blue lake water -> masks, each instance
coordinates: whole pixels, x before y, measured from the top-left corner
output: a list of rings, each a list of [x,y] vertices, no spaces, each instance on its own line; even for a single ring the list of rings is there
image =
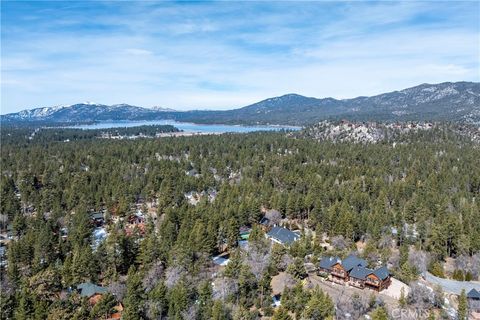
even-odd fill
[[[179,122],[172,120],[158,120],[154,121],[104,121],[92,124],[71,126],[68,128],[93,129],[100,129],[132,127],[147,125],[172,125],[185,132],[219,133],[233,132],[236,133],[243,133],[259,131],[277,131],[282,129],[289,130],[297,130],[301,129],[300,127],[290,126],[273,126],[263,125],[247,126],[237,125],[215,124],[199,124],[183,122]]]

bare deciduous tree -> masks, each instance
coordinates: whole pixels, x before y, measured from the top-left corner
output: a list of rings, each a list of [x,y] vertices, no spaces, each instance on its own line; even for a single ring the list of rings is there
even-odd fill
[[[280,212],[272,209],[273,210],[268,210],[265,214],[265,216],[268,220],[269,218],[269,225],[271,226],[278,225],[280,222],[282,218],[282,216]]]
[[[393,251],[388,259],[388,263],[392,266],[393,269],[395,269],[399,268],[400,256],[398,251]]]
[[[238,291],[238,282],[230,278],[222,277],[224,278],[217,278],[214,282],[213,287],[212,298],[216,300],[224,300]]]
[[[427,270],[429,261],[429,257],[427,253],[421,250],[410,249],[408,259],[409,264],[416,267],[419,272],[423,273]]]
[[[471,272],[474,280],[475,279],[480,280],[480,253],[475,253],[471,258]]]
[[[153,289],[158,283],[162,278],[165,272],[165,270],[164,266],[162,262],[158,261],[149,269],[145,276],[143,280],[143,286],[147,292]]]
[[[255,276],[257,280],[261,279],[270,262],[271,248],[271,242],[266,242],[259,245],[251,245],[246,249],[245,262],[250,268],[251,271]]]
[[[181,280],[182,277],[186,275],[186,271],[184,267],[180,266],[171,266],[166,269],[165,276],[165,284],[170,290],[177,283]]]
[[[435,305],[435,298],[433,290],[429,288],[423,284],[418,282],[411,282],[410,285],[410,290],[407,299],[408,304],[415,307],[419,309],[428,309]]]
[[[378,248],[382,249],[391,248],[393,245],[393,240],[391,235],[387,234],[383,234],[379,241],[378,242]]]
[[[194,304],[190,306],[185,310],[181,312],[182,318],[182,319],[187,320],[196,320],[198,317],[198,305],[196,304]]]
[[[162,319],[161,314],[165,312],[164,308],[165,308],[160,302],[156,301],[148,300],[146,303],[146,315],[148,319]]]
[[[347,249],[350,245],[349,241],[346,239],[341,235],[337,236],[336,236],[331,239],[331,243],[334,248],[338,250],[343,250]]]
[[[112,282],[108,287],[108,291],[112,293],[120,302],[122,302],[126,292],[126,284],[119,281],[115,281],[117,282]]]
[[[346,319],[344,320],[351,319],[360,319],[362,315],[366,314],[369,308],[369,299],[367,295],[358,295],[354,294],[353,296],[343,295],[339,298],[336,304],[337,308],[337,319],[341,320]]]

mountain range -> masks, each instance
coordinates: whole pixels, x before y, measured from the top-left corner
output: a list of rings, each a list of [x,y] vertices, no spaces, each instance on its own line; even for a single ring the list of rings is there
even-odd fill
[[[480,124],[480,83],[472,82],[446,82],[437,84],[424,84],[398,91],[367,97],[362,96],[350,99],[319,98],[307,97],[296,94],[289,94],[264,100],[241,108],[223,111],[203,111],[199,110],[185,111],[178,111],[161,107],[149,108],[125,104],[109,105],[90,103],[80,103],[68,106],[62,106],[38,108],[2,115],[0,120],[4,123],[36,123],[41,122],[56,123],[104,121],[109,120],[173,120],[198,123],[261,124],[273,124],[306,125],[326,119],[344,119],[366,121],[440,121],[444,120]]]

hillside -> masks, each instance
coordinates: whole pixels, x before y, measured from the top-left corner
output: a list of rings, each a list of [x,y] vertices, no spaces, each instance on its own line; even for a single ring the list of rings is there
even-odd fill
[[[85,122],[111,120],[155,120],[168,119],[200,123],[270,124],[278,124],[301,125],[311,124],[327,119],[342,119],[368,121],[440,121],[444,120],[476,124],[480,124],[480,83],[466,82],[446,82],[438,84],[424,84],[410,88],[369,97],[359,97],[351,99],[317,98],[303,96],[296,94],[289,94],[264,100],[241,108],[224,111],[203,111],[195,110],[184,112],[161,108],[147,108],[125,104],[112,105],[92,104],[85,103],[63,106],[31,109],[5,115],[1,117],[2,122],[13,123],[38,122]]]

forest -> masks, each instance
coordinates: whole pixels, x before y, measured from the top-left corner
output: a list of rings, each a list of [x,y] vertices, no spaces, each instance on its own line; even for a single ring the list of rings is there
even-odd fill
[[[437,275],[446,258],[470,261],[456,271],[463,280],[478,280],[480,273],[480,147],[444,125],[427,131],[409,134],[397,143],[387,140],[374,143],[319,141],[306,137],[277,132],[128,140],[94,139],[95,133],[63,129],[42,130],[32,136],[33,128],[2,128],[0,225],[5,235],[5,260],[1,272],[1,319],[109,319],[120,302],[123,308],[122,319],[257,319],[270,316],[274,319],[331,319],[341,307],[319,288],[306,289],[300,284],[304,276],[303,261],[306,256],[321,257],[325,250],[321,244],[326,238],[337,255],[344,256],[355,249],[358,242],[367,243],[362,256],[370,262],[388,261],[395,276],[408,283],[426,269]],[[289,248],[269,243],[258,223],[267,210],[278,210],[283,224],[302,233],[302,238]],[[271,279],[282,270],[291,275],[292,284],[282,296],[282,307],[271,307]],[[108,288],[108,292],[93,306],[74,289],[86,281]],[[93,245],[91,214],[95,212],[104,212],[108,237],[97,246]],[[144,229],[126,233],[125,225],[138,210],[148,213]],[[226,251],[230,252],[230,263],[219,272],[210,257]],[[192,192],[212,192],[216,193],[213,201],[204,197],[193,206],[184,195]],[[428,255],[428,263],[423,267],[409,263],[409,251]],[[239,230],[243,227],[251,228],[247,250],[240,247]],[[369,301],[373,319],[384,319],[382,306]]]

